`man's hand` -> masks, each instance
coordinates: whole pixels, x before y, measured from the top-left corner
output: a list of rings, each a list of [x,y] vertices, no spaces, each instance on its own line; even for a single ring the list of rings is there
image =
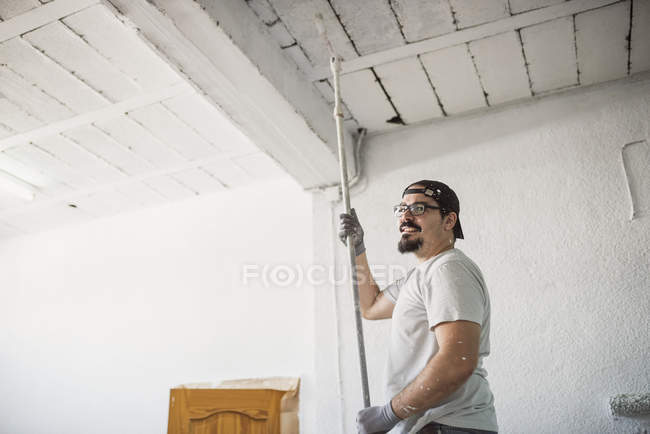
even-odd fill
[[[355,254],[358,256],[365,251],[365,247],[363,239],[364,233],[354,209],[351,209],[351,214],[346,214],[344,213],[340,214],[339,229],[338,235],[340,239],[345,245],[349,235],[350,242],[352,242],[355,248]]]
[[[384,406],[376,406],[363,409],[358,412],[357,419],[357,424],[358,434],[367,434],[378,433],[382,434],[391,430],[401,419],[395,415],[390,401]]]

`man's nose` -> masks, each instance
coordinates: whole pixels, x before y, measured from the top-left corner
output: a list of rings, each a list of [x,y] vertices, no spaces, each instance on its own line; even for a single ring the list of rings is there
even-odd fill
[[[400,219],[400,223],[407,222],[407,221],[412,222],[414,219],[414,217],[411,212],[410,209],[408,209],[401,215]]]

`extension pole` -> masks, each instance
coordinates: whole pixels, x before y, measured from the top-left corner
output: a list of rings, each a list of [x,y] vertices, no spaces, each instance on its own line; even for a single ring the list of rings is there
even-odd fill
[[[349,192],[347,165],[344,143],[343,128],[343,115],[341,103],[339,77],[341,69],[341,62],[327,37],[321,16],[316,15],[316,22],[319,32],[323,37],[330,53],[330,65],[333,78],[334,96],[334,117],[336,124],[342,197],[344,204],[345,213],[350,214],[351,210]],[[355,248],[349,236],[347,244],[350,263],[355,315],[355,319],[357,339],[364,406],[366,408],[370,407],[370,403],[369,390],[362,321],[361,317],[358,285],[357,276]]]
[[[330,62],[331,69],[333,74],[333,82],[335,98],[334,115],[336,123],[338,144],[338,149],[340,168],[341,188],[344,205],[345,213],[350,214],[351,210],[348,183],[348,179],[346,155],[344,146],[343,125],[343,115],[341,107],[340,89],[339,84],[340,60],[337,56],[332,56]],[[358,283],[357,279],[356,258],[355,248],[349,236],[347,244],[351,269],[351,278],[353,286],[353,292],[357,338],[364,407],[366,408],[370,407],[370,402],[367,369],[362,321],[360,309],[360,304]]]

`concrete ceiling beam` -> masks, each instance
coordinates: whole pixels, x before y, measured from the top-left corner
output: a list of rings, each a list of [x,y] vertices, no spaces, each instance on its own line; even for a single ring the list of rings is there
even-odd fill
[[[583,12],[596,9],[616,3],[621,0],[571,0],[562,3],[522,13],[487,23],[467,28],[398,47],[362,56],[342,62],[342,74],[347,74],[379,65],[430,52],[444,49],[496,35]],[[328,68],[319,67],[314,69],[310,75],[312,81],[322,80],[328,77]]]
[[[339,181],[335,124],[328,104],[313,85],[273,39],[264,25],[244,2],[237,0],[182,2],[174,0],[107,0],[139,29],[141,35],[153,45],[165,60],[197,87],[211,102],[221,110],[261,149],[276,161],[306,189],[335,184]],[[349,151],[350,175],[353,175],[352,135],[346,131],[345,136]]]

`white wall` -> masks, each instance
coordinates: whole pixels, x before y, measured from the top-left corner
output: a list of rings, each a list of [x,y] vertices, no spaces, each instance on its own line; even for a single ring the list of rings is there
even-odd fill
[[[234,378],[282,375],[304,377],[301,422],[310,424],[309,394],[313,367],[313,293],[308,284],[266,287],[261,280],[251,279],[249,286],[242,283],[243,264],[305,264],[311,260],[311,197],[292,182],[276,181],[264,185],[196,199],[62,229],[0,242],[0,385],[0,433],[22,434],[55,433],[166,433],[170,388],[182,384]]]
[[[485,360],[494,394],[501,433],[631,433],[636,423],[613,419],[608,413],[608,397],[620,393],[647,392],[650,381],[650,319],[649,274],[650,216],[630,220],[631,206],[620,151],[626,143],[650,139],[650,78],[646,76],[622,82],[546,97],[539,100],[373,137],[367,142],[366,161],[367,187],[351,198],[366,232],[367,251],[372,264],[408,266],[414,258],[397,254],[398,233],[391,211],[406,184],[424,178],[446,181],[460,196],[462,225],[467,239],[457,243],[484,271],[492,299],[492,354]],[[316,377],[321,395],[318,419],[319,433],[354,432],[354,418],[362,403],[350,290],[346,283],[331,291],[316,291],[316,334],[326,361],[316,359]],[[384,404],[382,380],[390,321],[364,323],[373,404]],[[316,216],[315,225],[331,224],[329,230],[316,231],[315,246],[328,246],[325,237],[333,237],[333,220]],[[322,261],[335,254],[338,269],[347,267],[346,249],[330,245],[330,251],[320,252]],[[650,161],[639,163],[642,187],[650,190]],[[315,207],[327,210],[327,199],[319,197]]]

